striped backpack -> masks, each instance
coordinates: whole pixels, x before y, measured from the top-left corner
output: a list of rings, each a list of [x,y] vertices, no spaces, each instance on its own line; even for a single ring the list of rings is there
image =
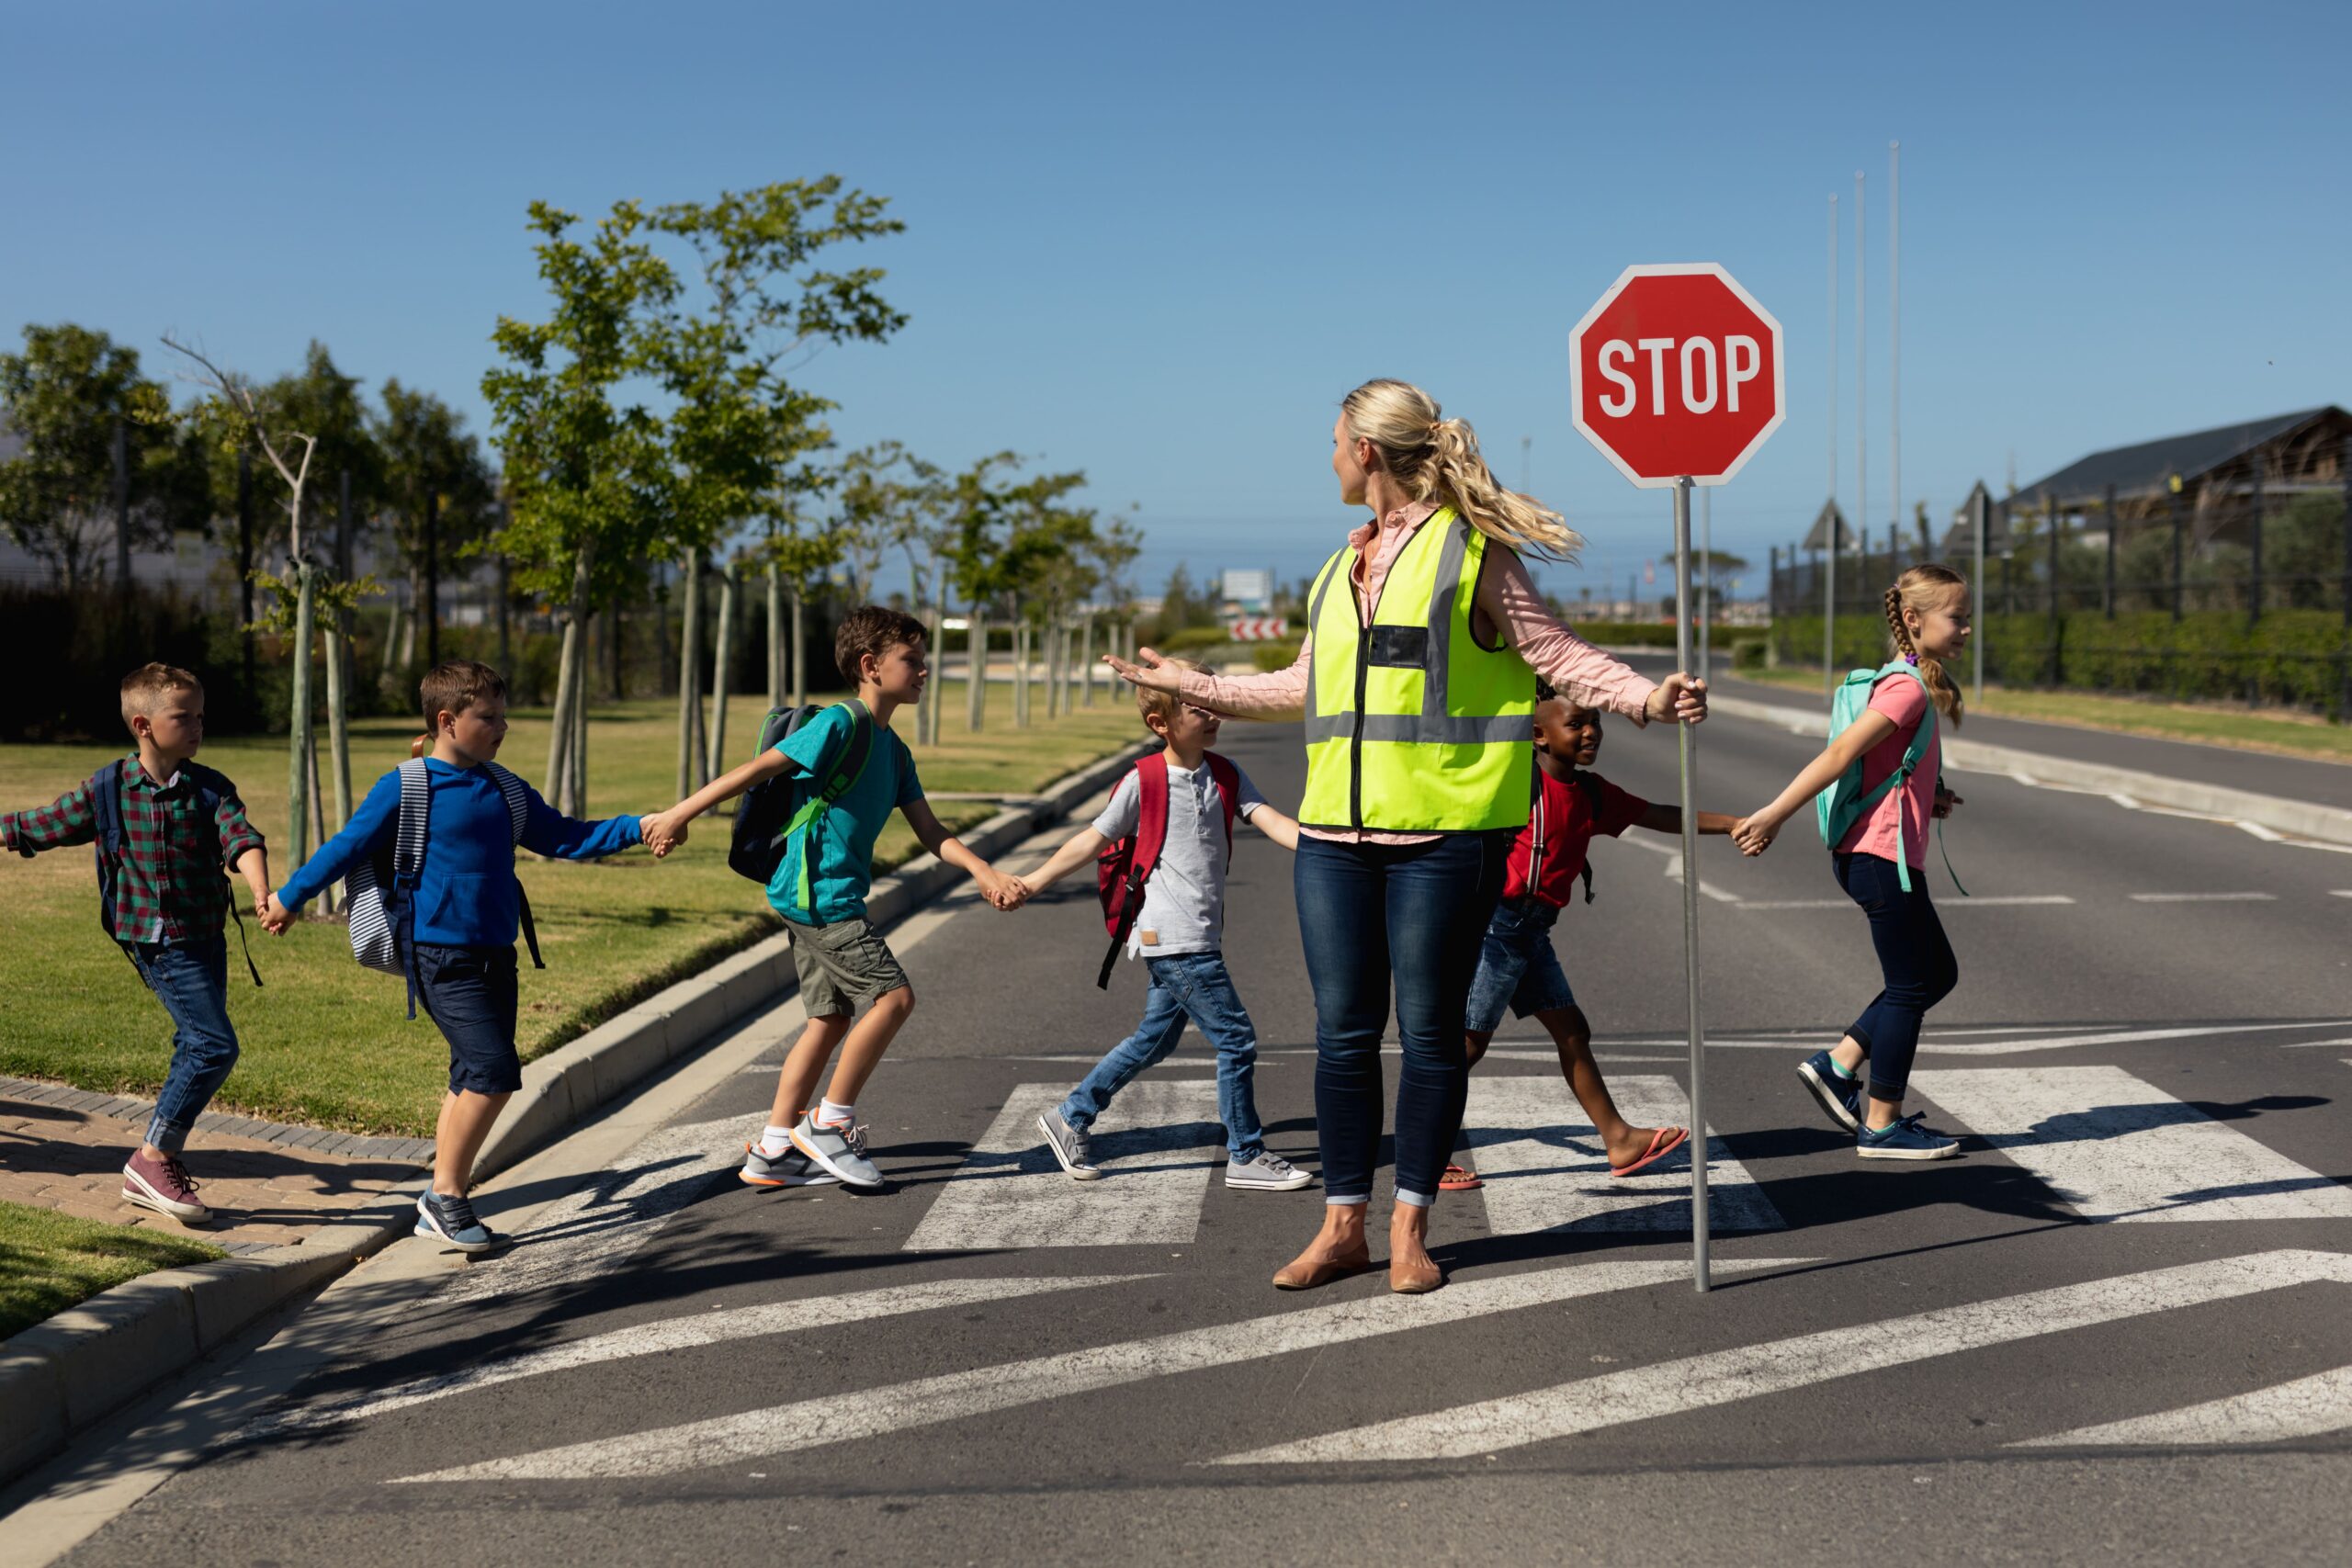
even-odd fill
[[[430,784],[424,758],[413,758],[399,765],[400,796],[396,833],[391,842],[353,865],[346,878],[346,908],[349,937],[354,955],[362,965],[407,979],[409,1018],[415,1017],[415,976],[399,938],[413,928],[413,895],[421,880],[428,831]],[[519,844],[528,821],[529,794],[526,784],[494,761],[481,764],[501,791],[511,818],[512,842]],[[529,902],[517,879],[522,927],[535,967],[544,968]]]

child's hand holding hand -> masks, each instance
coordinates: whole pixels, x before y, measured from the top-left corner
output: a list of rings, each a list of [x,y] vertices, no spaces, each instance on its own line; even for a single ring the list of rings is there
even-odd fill
[[[989,904],[1001,911],[1016,908],[1019,900],[1012,895],[1017,880],[996,870],[993,866],[984,863],[973,871],[974,880]]]
[[[1738,820],[1732,829],[1732,837],[1744,854],[1752,857],[1760,855],[1769,848],[1779,829],[1781,823],[1761,813]]]
[[[293,921],[294,916],[273,892],[267,896],[257,911],[258,919],[266,931],[274,936],[283,936]]]
[[[1950,817],[1954,807],[1965,804],[1963,799],[1939,784],[1932,816],[1939,819]]]
[[[640,818],[640,835],[643,841],[658,859],[664,857],[673,849],[686,841],[688,835],[687,821],[673,811],[657,813]]]
[[[995,906],[1001,910],[1010,911],[1021,908],[1035,896],[1035,890],[1020,876],[1009,875],[1004,878],[1004,890]]]

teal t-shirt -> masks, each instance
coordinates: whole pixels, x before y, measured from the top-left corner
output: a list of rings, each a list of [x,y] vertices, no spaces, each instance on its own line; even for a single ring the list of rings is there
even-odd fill
[[[767,889],[768,900],[780,915],[805,924],[828,924],[863,917],[871,880],[873,844],[892,811],[923,798],[914,761],[904,741],[887,727],[876,726],[865,768],[854,784],[807,831],[794,836]],[[821,787],[846,754],[854,721],[852,709],[845,704],[831,707],[776,745],[798,767],[811,788]],[[813,910],[797,906],[802,856],[812,845],[811,886]]]

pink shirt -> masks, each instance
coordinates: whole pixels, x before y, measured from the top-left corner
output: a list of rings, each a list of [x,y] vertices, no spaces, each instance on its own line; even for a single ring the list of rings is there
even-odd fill
[[[1940,734],[1938,729],[1905,787],[1882,797],[1836,847],[1839,852],[1862,852],[1892,862],[1898,858],[1896,822],[1900,812],[1903,855],[1911,866],[1924,870],[1926,847],[1932,826],[1935,785],[1939,775]],[[1904,674],[1885,676],[1874,685],[1869,708],[1894,720],[1896,731],[1863,754],[1862,781],[1866,791],[1896,771],[1929,706],[1923,682]]]
[[[1508,548],[1489,548],[1476,588],[1473,630],[1491,643],[1498,632],[1548,684],[1583,705],[1606,709],[1646,724],[1645,704],[1657,684],[1579,638],[1548,613],[1518,556]],[[1235,716],[1272,720],[1302,716],[1313,651],[1310,634],[1291,668],[1242,678],[1188,672],[1182,677],[1182,699]],[[1368,626],[1392,564],[1423,522],[1439,510],[1434,502],[1410,504],[1351,530],[1348,542],[1358,553],[1351,579],[1362,623]],[[1413,843],[1431,840],[1437,834],[1301,828],[1313,837],[1345,842]]]

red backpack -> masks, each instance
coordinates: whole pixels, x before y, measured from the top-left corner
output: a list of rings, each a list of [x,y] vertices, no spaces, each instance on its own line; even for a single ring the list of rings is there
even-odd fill
[[[1163,752],[1139,759],[1135,769],[1139,789],[1139,815],[1135,833],[1110,843],[1097,858],[1098,895],[1112,941],[1098,975],[1098,988],[1107,989],[1109,977],[1140,913],[1144,883],[1154,870],[1165,842],[1169,811],[1168,765]],[[1227,848],[1230,857],[1239,784],[1238,772],[1229,761],[1211,751],[1204,758],[1220,795]]]

